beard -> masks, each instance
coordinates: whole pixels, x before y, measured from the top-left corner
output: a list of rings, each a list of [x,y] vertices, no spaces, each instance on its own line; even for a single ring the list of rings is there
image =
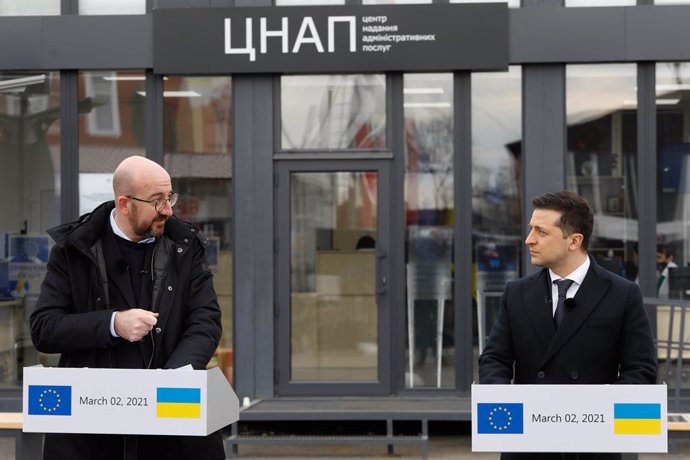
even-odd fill
[[[159,214],[157,217],[150,221],[138,221],[136,210],[132,216],[132,230],[137,236],[143,239],[151,237],[157,237],[162,236],[164,232],[165,222],[167,221],[168,217]]]

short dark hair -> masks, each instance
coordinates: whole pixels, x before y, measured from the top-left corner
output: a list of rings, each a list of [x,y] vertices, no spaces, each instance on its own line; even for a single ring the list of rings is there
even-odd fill
[[[533,199],[532,203],[535,209],[545,209],[557,211],[562,213],[560,219],[560,226],[566,236],[574,233],[579,233],[583,235],[582,247],[587,251],[593,229],[593,211],[586,199],[574,192],[565,190],[553,193],[547,193]]]

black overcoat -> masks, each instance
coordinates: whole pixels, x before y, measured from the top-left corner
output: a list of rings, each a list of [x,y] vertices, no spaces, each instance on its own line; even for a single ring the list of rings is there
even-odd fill
[[[649,319],[644,308],[641,294],[637,285],[602,268],[590,257],[590,267],[574,298],[575,304],[557,329],[553,319],[549,271],[545,268],[533,275],[509,283],[505,289],[498,318],[495,323],[479,360],[479,384],[628,384],[655,384],[657,376],[657,361]],[[501,458],[563,458],[558,454],[510,454]],[[601,454],[591,454],[593,458],[615,458]]]
[[[39,351],[46,353],[60,353],[60,367],[114,367],[116,346],[121,339],[110,335],[110,320],[114,310],[109,301],[108,277],[104,275],[108,262],[104,260],[101,239],[115,203],[107,202],[74,222],[48,230],[55,243],[49,258],[47,273],[35,309],[30,318],[32,340]],[[156,240],[152,265],[152,309],[160,314],[153,335],[155,344],[151,368],[177,368],[190,364],[196,369],[205,369],[219,342],[221,335],[221,315],[213,285],[213,277],[206,259],[205,247],[208,243],[195,226],[173,216],[166,222],[164,235]],[[62,435],[46,435],[44,454],[45,459],[108,458],[122,458],[122,435]],[[146,436],[139,437],[140,458],[224,458],[221,434],[217,433],[203,438]]]

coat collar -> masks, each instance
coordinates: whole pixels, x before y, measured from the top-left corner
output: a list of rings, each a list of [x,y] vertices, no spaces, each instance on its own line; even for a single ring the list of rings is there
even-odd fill
[[[102,234],[104,226],[109,220],[111,211],[115,208],[114,201],[108,201],[100,205],[91,212],[81,216],[78,220],[52,228],[47,231],[59,247],[64,247],[70,245],[74,246],[83,252],[87,254]],[[178,244],[189,247],[194,238],[201,238],[203,243],[205,239],[200,235],[198,229],[195,225],[180,219],[173,215],[165,224],[165,236],[170,238]]]
[[[574,298],[575,302],[575,306],[572,310],[568,312],[565,319],[557,330],[552,324],[553,334],[542,361],[542,366],[573,336],[591,314],[593,310],[597,308],[608,291],[611,285],[610,274],[598,265],[590,255],[591,265],[583,281]],[[549,304],[549,312],[552,311]]]

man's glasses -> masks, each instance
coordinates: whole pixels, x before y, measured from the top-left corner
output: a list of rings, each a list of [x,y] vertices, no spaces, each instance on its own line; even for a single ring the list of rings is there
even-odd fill
[[[156,212],[160,213],[165,209],[166,203],[169,203],[172,208],[175,205],[179,197],[178,193],[172,192],[167,198],[163,199],[146,200],[135,197],[131,195],[127,197],[136,201],[148,203],[154,206]]]

